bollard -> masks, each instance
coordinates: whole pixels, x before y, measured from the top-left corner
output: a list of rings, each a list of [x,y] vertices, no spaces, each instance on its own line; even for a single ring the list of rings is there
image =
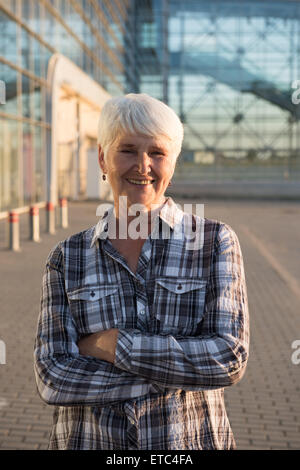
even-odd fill
[[[19,214],[13,211],[9,213],[9,249],[13,251],[20,251],[20,243],[19,222]]]
[[[59,200],[60,206],[60,226],[63,228],[67,228],[68,226],[68,211],[67,200],[66,198],[62,198]]]
[[[30,209],[29,213],[30,217],[30,240],[37,242],[41,241],[40,240],[40,236],[39,217],[39,208],[35,206],[31,206]]]
[[[47,226],[47,232],[50,234],[55,234],[55,214],[54,205],[52,202],[48,202],[46,205]]]

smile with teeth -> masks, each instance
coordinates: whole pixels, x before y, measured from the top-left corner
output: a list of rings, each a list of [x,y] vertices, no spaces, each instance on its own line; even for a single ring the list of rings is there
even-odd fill
[[[148,185],[152,184],[155,180],[141,180],[129,179],[129,178],[126,180],[133,184],[140,185]]]

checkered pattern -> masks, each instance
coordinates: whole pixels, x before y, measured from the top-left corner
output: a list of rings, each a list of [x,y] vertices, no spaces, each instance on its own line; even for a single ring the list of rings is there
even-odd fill
[[[235,443],[224,405],[224,388],[238,382],[244,374],[248,356],[249,334],[248,304],[242,256],[237,236],[229,226],[215,220],[203,219],[182,212],[169,197],[155,220],[155,228],[143,246],[136,274],[130,270],[125,260],[113,247],[106,235],[112,211],[105,215],[96,226],[74,235],[57,245],[49,254],[43,279],[41,305],[34,352],[36,381],[41,398],[50,405],[55,405],[54,420],[49,449],[134,449],[165,450],[234,449]],[[110,328],[119,328],[115,364],[79,354],[77,343],[82,336]],[[187,247],[189,234],[195,225],[200,233],[199,246]]]

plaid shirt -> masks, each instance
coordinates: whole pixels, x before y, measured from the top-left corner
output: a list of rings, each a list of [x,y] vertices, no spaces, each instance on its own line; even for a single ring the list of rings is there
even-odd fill
[[[248,305],[242,256],[236,233],[226,224],[182,212],[169,197],[156,219],[155,228],[143,246],[136,273],[132,272],[124,259],[113,247],[106,235],[110,212],[100,219],[97,225],[60,242],[49,254],[43,278],[41,304],[35,344],[34,363],[38,391],[44,402],[55,406],[53,426],[48,449],[166,450],[235,449],[235,442],[224,406],[224,388],[238,382],[244,374],[248,357],[249,332]],[[115,364],[80,354],[76,343],[82,336],[110,328],[119,328]],[[187,248],[187,228],[194,226],[196,221],[200,235],[199,247]],[[170,238],[163,236],[165,229],[169,230]]]

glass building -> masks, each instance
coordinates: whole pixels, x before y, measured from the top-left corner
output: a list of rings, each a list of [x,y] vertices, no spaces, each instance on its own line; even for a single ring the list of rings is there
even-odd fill
[[[132,92],[145,92],[166,102],[178,112],[185,126],[185,139],[179,170],[186,164],[199,168],[199,177],[214,177],[216,168],[222,168],[222,175],[236,171],[254,177],[299,177],[300,107],[292,97],[300,88],[296,82],[300,77],[300,6],[298,1],[265,0],[89,0],[0,0],[0,78],[6,85],[6,101],[0,105],[0,212],[42,201],[57,201],[57,197],[82,198],[92,196],[91,182],[95,175],[97,161],[95,157],[98,115],[107,97]]]
[[[202,176],[214,176],[218,167],[223,178],[235,174],[258,178],[299,178],[300,108],[297,92],[297,82],[300,78],[300,1],[262,0],[241,1],[231,0],[185,0],[170,0],[168,34],[169,68],[168,88],[169,92],[169,103],[179,114],[185,125],[185,147],[184,156],[197,162]]]
[[[141,68],[136,46],[135,4],[129,0],[10,0],[0,0],[0,79],[6,84],[6,102],[0,105],[0,211],[48,200],[63,196],[78,198],[86,194],[87,154],[90,149],[95,149],[97,133],[95,123],[102,105],[108,97],[138,90],[138,80]]]

